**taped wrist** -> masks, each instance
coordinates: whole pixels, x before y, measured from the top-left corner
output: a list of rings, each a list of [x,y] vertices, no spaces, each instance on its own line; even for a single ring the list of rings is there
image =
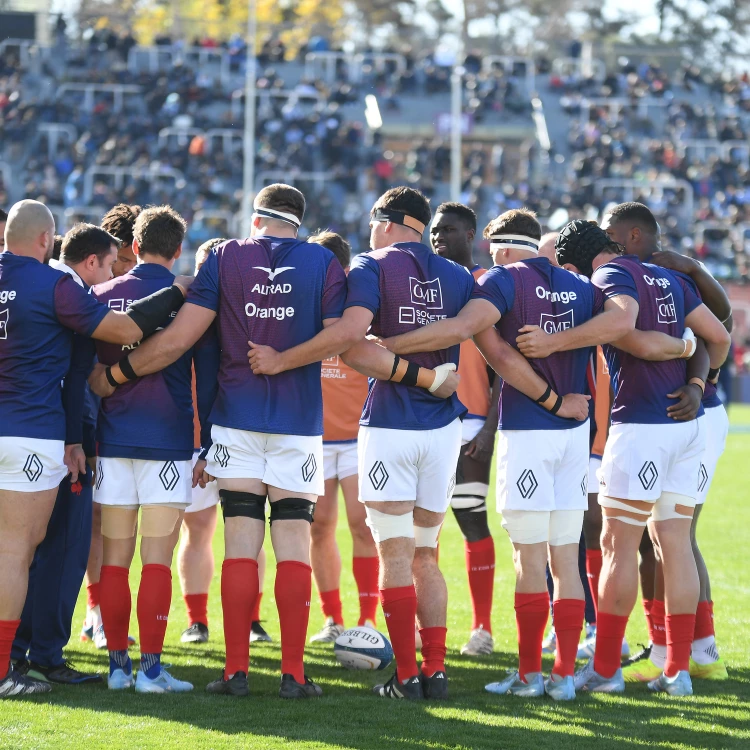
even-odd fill
[[[178,286],[172,286],[160,290],[149,296],[132,303],[126,313],[141,330],[144,338],[152,334],[167,321],[170,315],[180,309],[184,301],[183,293]]]
[[[402,384],[408,386],[416,386],[419,373],[419,366],[413,362],[409,362],[407,368],[406,372],[400,382]]]
[[[109,384],[113,387],[118,387],[119,385],[118,380],[117,382],[112,374],[112,369],[110,365],[105,368],[105,376]]]
[[[304,520],[312,523],[314,519],[315,502],[299,498],[286,498],[270,503],[270,524],[272,525],[274,521],[291,520]]]
[[[708,373],[707,380],[713,384],[715,384],[718,380],[719,375],[720,371],[720,368],[711,368]]]
[[[557,399],[551,409],[549,410],[551,414],[556,415],[562,405],[563,401],[563,397],[557,394]]]
[[[265,522],[265,509],[266,497],[258,494],[220,489],[219,494],[224,519],[235,517],[251,518]]]

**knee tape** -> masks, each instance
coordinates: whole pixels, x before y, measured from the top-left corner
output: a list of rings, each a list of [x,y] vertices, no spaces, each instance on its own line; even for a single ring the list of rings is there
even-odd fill
[[[549,546],[561,546],[569,544],[579,544],[583,525],[584,510],[561,510],[550,512],[549,529]]]
[[[502,525],[506,530],[512,543],[517,544],[537,544],[549,541],[550,529],[550,513],[546,511],[529,511],[505,509],[502,513]]]
[[[312,524],[314,514],[315,502],[309,501],[302,498],[286,498],[270,503],[270,524],[272,525],[274,521],[289,520],[305,520]]]
[[[624,523],[631,525],[645,527],[651,514],[651,510],[644,510],[633,506],[614,498],[599,494],[599,505],[605,508],[609,508],[617,510],[626,511],[637,515],[640,518],[635,518],[624,515],[614,514],[602,514],[607,518],[614,520],[619,520]]]
[[[265,522],[265,509],[266,497],[258,494],[220,489],[219,494],[224,519],[235,517],[243,517],[255,519]]]
[[[676,506],[683,506],[692,510],[696,504],[696,499],[674,493],[663,492],[654,507],[652,514],[652,520],[656,522],[674,519],[681,520],[691,520],[692,514],[688,515],[681,513],[676,510]]]
[[[154,505],[152,506],[145,506],[142,508],[140,532],[142,537],[155,538],[161,538],[170,536],[173,532],[180,518],[180,509],[175,507]]]
[[[103,505],[101,508],[101,530],[103,536],[113,540],[122,539],[128,539],[135,536],[137,523],[138,511],[137,507],[127,507]]]
[[[454,490],[451,502],[451,507],[455,510],[469,510],[478,512],[486,509],[486,499],[489,488],[487,484],[476,482],[457,484]]]
[[[414,526],[413,530],[416,547],[422,547],[437,548],[438,544],[438,539],[442,524],[432,527],[424,527]]]
[[[371,530],[374,541],[378,543],[394,538],[415,538],[415,531],[413,523],[413,511],[400,515],[385,514],[366,505],[366,513],[367,517],[366,524]]]

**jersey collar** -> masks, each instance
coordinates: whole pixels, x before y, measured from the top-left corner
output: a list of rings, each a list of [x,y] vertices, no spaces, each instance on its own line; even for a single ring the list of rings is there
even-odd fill
[[[174,277],[174,274],[168,269],[156,263],[138,263],[129,273],[139,278],[159,278]]]

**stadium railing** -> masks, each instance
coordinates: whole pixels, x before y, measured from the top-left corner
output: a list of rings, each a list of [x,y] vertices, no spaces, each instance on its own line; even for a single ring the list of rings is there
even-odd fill
[[[84,182],[83,199],[86,204],[91,202],[93,195],[94,182],[97,177],[113,177],[113,188],[119,192],[123,189],[126,178],[141,179],[146,179],[153,189],[155,183],[161,180],[171,180],[176,189],[180,183],[185,183],[184,174],[179,170],[162,165],[144,167],[106,166],[96,165],[86,170],[84,174]]]
[[[597,58],[581,58],[561,57],[554,60],[552,64],[552,74],[561,78],[572,77],[583,79],[590,79],[600,83],[604,81],[606,77],[606,66],[604,62]]]
[[[694,214],[694,206],[695,200],[693,187],[688,181],[672,177],[661,176],[654,179],[602,178],[597,178],[593,184],[595,194],[601,199],[605,197],[605,191],[614,189],[621,191],[619,195],[619,201],[631,201],[636,200],[636,195],[661,197],[665,191],[673,191],[677,194],[682,191],[682,212],[684,220],[692,222]]]
[[[59,101],[64,98],[67,93],[76,91],[83,92],[83,106],[86,111],[94,110],[96,95],[111,94],[113,98],[113,111],[118,113],[123,110],[125,95],[141,96],[144,90],[141,86],[129,84],[106,84],[84,83],[66,83],[57,87],[55,98]]]
[[[56,159],[59,145],[64,142],[69,146],[74,145],[78,138],[77,129],[73,125],[65,123],[39,123],[37,127],[37,132],[40,141],[46,141],[47,149],[47,157],[51,161]]]
[[[169,70],[178,65],[185,65],[193,68],[206,75],[213,75],[218,70],[218,78],[221,83],[227,85],[231,82],[230,56],[228,52],[222,49],[174,45],[166,46],[135,46],[129,51],[127,64],[130,71],[134,73],[145,72],[153,73]]]
[[[483,56],[482,63],[482,71],[486,73],[491,72],[495,67],[500,67],[507,76],[514,76],[518,66],[523,66],[524,70],[524,78],[527,90],[530,93],[534,92],[536,87],[536,67],[533,58],[513,56],[491,55]]]

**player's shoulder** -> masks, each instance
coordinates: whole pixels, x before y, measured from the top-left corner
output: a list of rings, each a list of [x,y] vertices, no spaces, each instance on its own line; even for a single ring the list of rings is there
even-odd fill
[[[96,297],[100,298],[118,290],[129,282],[134,279],[131,271],[121,276],[113,278],[105,282],[95,285],[91,287],[91,294]]]
[[[584,275],[569,270],[558,266],[551,266],[551,275],[570,285],[589,291],[593,291],[593,285],[590,279]]]

